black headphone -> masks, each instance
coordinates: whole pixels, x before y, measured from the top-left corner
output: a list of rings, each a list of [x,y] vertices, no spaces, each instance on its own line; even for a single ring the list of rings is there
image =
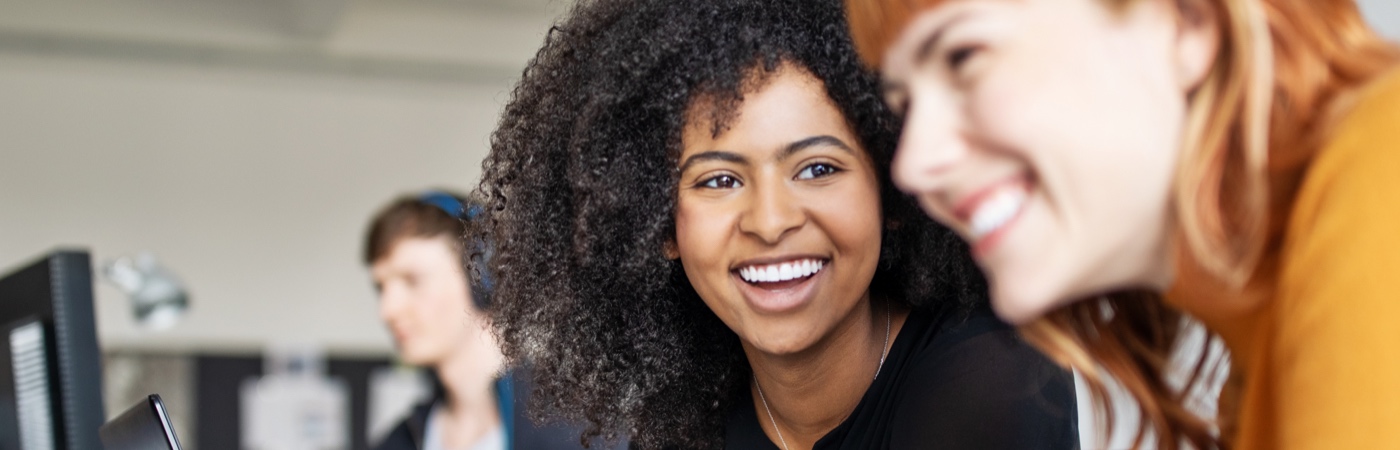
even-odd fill
[[[485,263],[493,256],[493,247],[489,241],[477,239],[470,242],[464,242],[464,251],[468,257],[467,276],[474,306],[479,310],[483,310],[490,306],[495,283]],[[452,217],[470,224],[477,219],[485,209],[479,204],[465,202],[456,196],[440,191],[428,191],[418,196],[418,202],[438,208]],[[471,271],[475,271],[479,276],[473,277]]]

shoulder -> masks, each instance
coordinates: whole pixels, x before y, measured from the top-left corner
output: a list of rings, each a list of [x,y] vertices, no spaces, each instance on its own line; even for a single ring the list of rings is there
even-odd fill
[[[762,430],[757,412],[753,406],[752,395],[745,392],[739,396],[731,407],[726,421],[724,445],[726,449],[746,449],[753,450],[760,449],[771,450],[777,448]]]
[[[1002,398],[1036,397],[1046,388],[1060,384],[1072,390],[1072,377],[1069,372],[1054,363],[1024,341],[1015,328],[999,320],[988,308],[982,307],[974,310],[965,317],[949,317],[930,324],[931,338],[911,355],[905,377],[912,392],[932,393],[941,392],[966,392],[971,389],[995,392]]]
[[[516,368],[509,371],[497,381],[496,388],[498,407],[512,448],[551,450],[578,449],[584,448],[580,441],[584,428],[579,426],[558,422],[537,423],[528,411],[530,397],[534,388],[529,382],[529,368]],[[589,448],[600,449],[620,449],[627,448],[627,442],[608,442],[601,438],[596,438],[590,444]]]
[[[923,348],[913,353],[906,371],[901,375],[900,400],[893,418],[896,444],[916,445],[934,440],[948,444],[948,448],[1072,448],[1077,446],[1077,412],[1072,375],[1049,360],[1022,340],[1014,329],[999,320],[986,308],[978,308],[963,320],[948,318],[931,324],[932,334]]]
[[[1395,170],[1400,163],[1400,68],[1396,68],[1345,100],[1348,106],[1332,123],[1330,132],[1313,162],[1310,164],[1295,207],[1305,212],[1316,210],[1323,206],[1322,202],[1342,201],[1344,205],[1360,199],[1336,198],[1335,193],[1361,187],[1372,188],[1383,187],[1392,192],[1400,186],[1400,178]]]
[[[586,448],[579,442],[584,428],[558,423],[537,424],[529,417],[524,414],[516,418],[512,431],[508,430],[510,436],[512,448],[550,450],[582,449]],[[619,442],[609,442],[601,438],[594,438],[588,448],[599,449],[619,449],[628,448],[629,444],[626,440]]]
[[[431,404],[421,404],[415,406],[408,417],[395,426],[378,444],[372,447],[376,450],[417,450],[422,439],[426,425],[427,415],[430,410]]]
[[[1400,68],[1380,78],[1354,96],[1347,111],[1333,126],[1330,135],[1311,164],[1300,186],[1289,217],[1283,251],[1281,295],[1295,293],[1305,286],[1292,286],[1299,283],[1310,284],[1327,279],[1312,272],[1325,266],[1390,266],[1398,261],[1390,250],[1400,250],[1400,208],[1396,200],[1400,198]]]
[[[1375,136],[1393,136],[1400,135],[1400,127],[1396,126],[1395,120],[1400,118],[1400,64],[1350,94],[1344,95],[1340,102],[1344,105],[1334,117],[1331,123],[1332,132],[1325,147],[1336,147],[1358,142],[1376,141]]]
[[[416,450],[417,446],[408,428],[407,423],[400,423],[382,440],[373,448],[376,450]]]
[[[966,312],[950,313],[938,316],[917,312],[911,314],[909,322],[916,330],[910,356],[910,369],[918,374],[927,376],[959,371],[960,359],[975,354],[977,359],[1009,359],[1016,362],[1026,357],[1037,362],[1045,359],[1025,342],[1014,328],[997,318],[987,306],[981,306]]]
[[[1275,389],[1289,396],[1268,409],[1279,441],[1292,445],[1349,448],[1349,443],[1400,443],[1400,433],[1392,433],[1393,418],[1400,415],[1400,386],[1393,382],[1400,376],[1400,361],[1393,357],[1400,348],[1400,303],[1395,300],[1400,287],[1400,173],[1400,72],[1393,72],[1362,91],[1309,168],[1288,223],[1282,253],[1274,316],[1271,320],[1267,375]]]

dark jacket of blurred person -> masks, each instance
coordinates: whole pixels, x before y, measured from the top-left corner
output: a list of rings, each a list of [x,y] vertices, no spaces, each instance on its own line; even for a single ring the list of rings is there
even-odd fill
[[[511,449],[551,449],[580,448],[578,430],[558,425],[545,427],[536,426],[526,414],[526,397],[520,394],[528,391],[528,377],[521,375],[519,371],[511,371],[496,381],[494,389],[499,412],[504,422],[502,427],[508,431],[502,444]],[[425,442],[430,438],[428,424],[436,401],[416,405],[409,416],[391,431],[375,450],[415,450],[432,448]],[[595,444],[592,448],[607,448]]]
[[[376,448],[383,450],[410,449],[438,450],[455,449],[487,450],[521,448],[534,449],[579,448],[579,431],[562,426],[538,427],[529,418],[525,408],[529,390],[513,370],[502,374],[502,356],[489,327],[489,319],[483,310],[489,303],[489,277],[469,277],[464,264],[474,254],[481,258],[485,245],[468,245],[461,240],[471,213],[461,196],[434,191],[420,195],[403,197],[386,206],[372,219],[365,243],[364,262],[369,266],[378,296],[380,315],[391,333],[402,362],[429,369],[436,380],[433,399],[414,408],[410,417],[397,426]]]

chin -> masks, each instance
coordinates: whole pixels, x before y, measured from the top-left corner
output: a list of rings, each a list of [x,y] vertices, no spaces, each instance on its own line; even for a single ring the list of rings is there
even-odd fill
[[[784,355],[796,353],[806,349],[808,345],[795,339],[780,339],[769,339],[762,343],[756,343],[752,345],[765,353],[776,355]]]
[[[421,367],[430,366],[436,362],[431,358],[424,356],[424,352],[412,349],[400,348],[398,352],[400,361],[409,365]]]
[[[1018,326],[1027,324],[1041,318],[1058,306],[1062,303],[1058,298],[1048,294],[1053,294],[1052,290],[1039,288],[1030,283],[1019,283],[1013,282],[1014,286],[1007,286],[1000,283],[994,284],[991,295],[991,305],[993,310],[998,317],[1009,324]]]
[[[796,332],[785,332],[781,329],[776,328],[764,331],[767,336],[756,336],[757,340],[748,343],[753,347],[765,353],[775,355],[787,355],[801,352],[812,346],[812,340],[806,333]]]

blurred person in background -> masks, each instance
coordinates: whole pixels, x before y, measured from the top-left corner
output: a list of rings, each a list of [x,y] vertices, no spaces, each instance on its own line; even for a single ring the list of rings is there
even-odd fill
[[[378,294],[380,315],[391,333],[402,362],[432,370],[435,383],[434,395],[429,403],[420,405],[375,448],[383,450],[469,450],[579,448],[578,433],[562,427],[542,428],[534,426],[525,413],[526,387],[511,370],[503,373],[501,353],[489,328],[489,318],[484,310],[489,304],[489,283],[470,283],[464,264],[464,255],[481,254],[483,248],[467,248],[464,243],[465,222],[476,212],[459,196],[444,192],[436,191],[397,199],[374,216],[365,241],[364,262],[368,265]]]
[[[917,196],[926,212],[964,235],[991,281],[993,307],[1054,357],[1083,371],[1093,381],[1105,370],[1133,392],[1160,448],[1229,446],[1237,449],[1400,448],[1400,212],[1400,81],[1396,48],[1368,27],[1351,0],[1027,0],[1023,1],[847,0],[853,34],[867,64],[883,71],[886,101],[906,120],[892,174],[902,189]],[[1181,331],[1181,316],[1174,307],[1196,316],[1224,341],[1232,353],[1233,373],[1222,394],[1220,423],[1192,415],[1162,371]]]

